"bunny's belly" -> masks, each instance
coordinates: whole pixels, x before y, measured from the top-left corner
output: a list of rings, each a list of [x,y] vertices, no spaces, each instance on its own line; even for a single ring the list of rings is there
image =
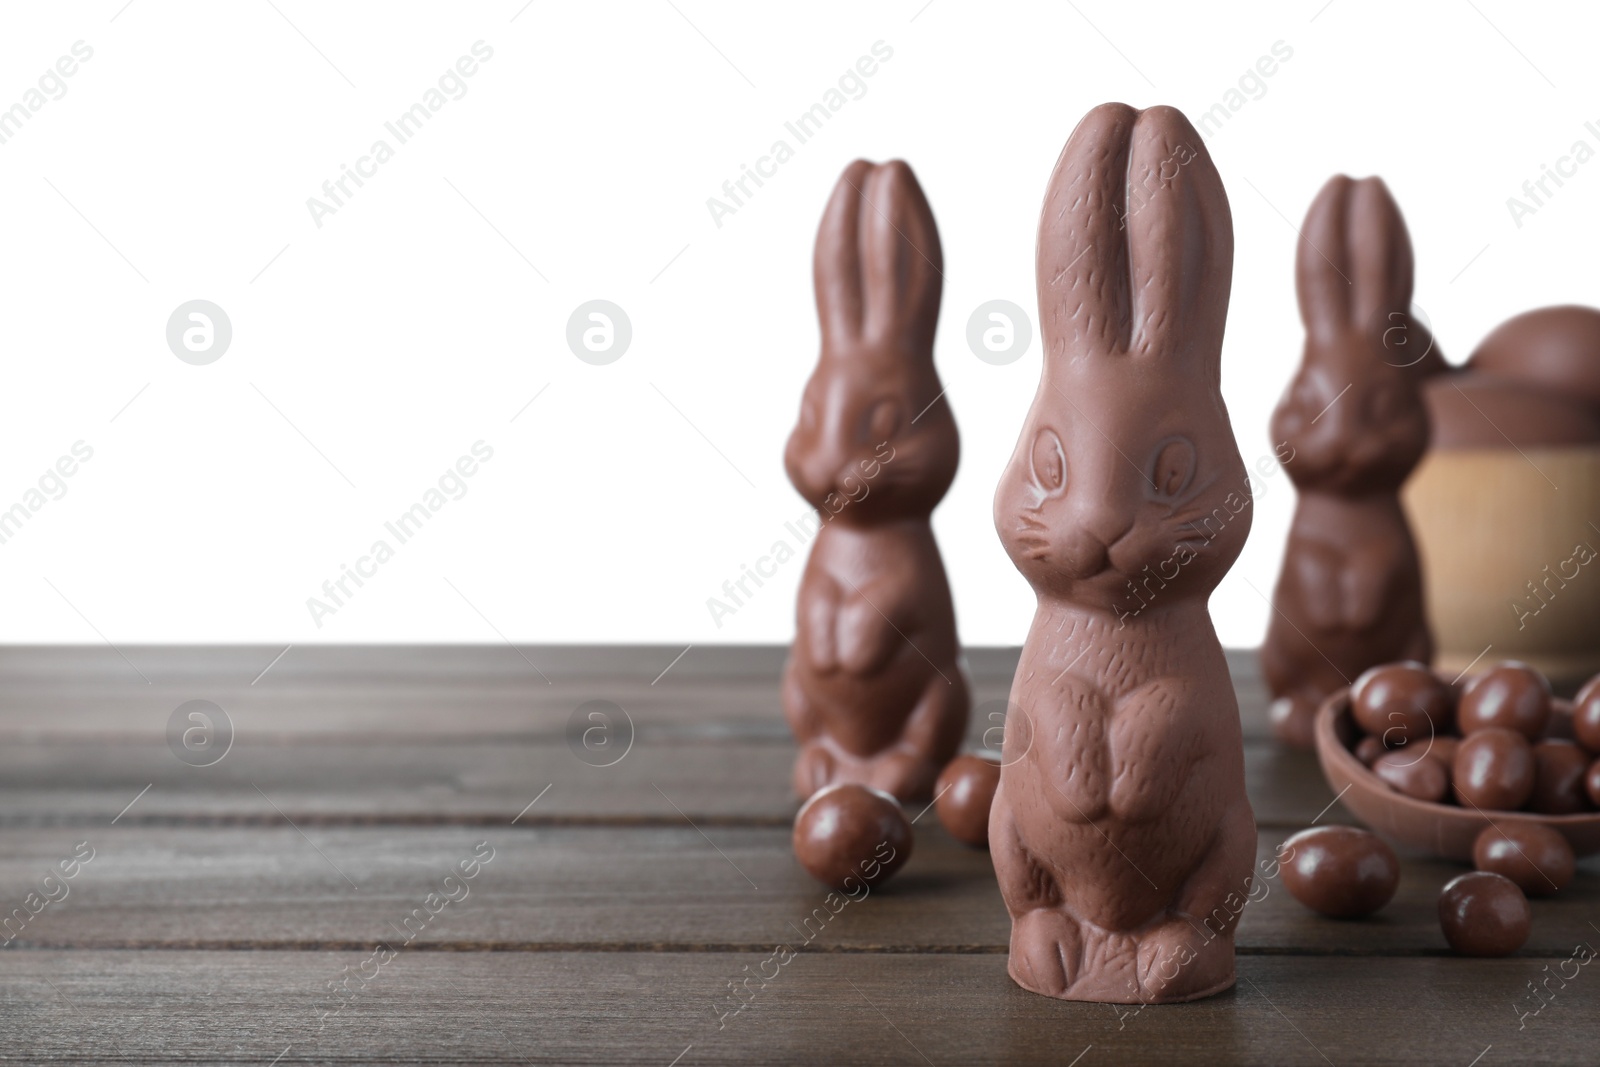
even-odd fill
[[[1035,794],[1029,802],[1017,804],[1017,830],[1025,849],[1050,871],[1069,910],[1112,931],[1135,929],[1170,906],[1209,851],[1224,813],[1244,786],[1235,708],[1218,708],[1204,698],[1207,687],[1180,676],[1155,678],[1112,695],[1094,681],[1062,672],[1046,685],[1018,683],[1012,701],[1031,712],[1036,727],[1029,751],[1006,770],[1013,795]]]

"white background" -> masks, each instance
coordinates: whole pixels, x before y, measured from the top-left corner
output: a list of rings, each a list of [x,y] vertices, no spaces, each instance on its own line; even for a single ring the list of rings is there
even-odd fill
[[[498,641],[747,642],[789,640],[798,559],[717,629],[705,603],[804,511],[780,460],[818,344],[809,268],[816,221],[840,169],[855,156],[911,161],[939,219],[947,267],[937,360],[963,436],[962,469],[935,519],[967,644],[1020,643],[1033,597],[1002,552],[991,523],[991,495],[1039,376],[1039,345],[1009,367],[980,363],[963,339],[972,308],[1000,297],[1034,311],[1033,243],[1044,182],[1076,119],[1100,101],[1177,105],[1198,121],[1279,40],[1294,54],[1208,143],[1233,203],[1237,258],[1224,358],[1225,394],[1246,463],[1270,451],[1265,421],[1298,358],[1301,337],[1291,283],[1296,224],[1328,175],[1381,173],[1405,209],[1418,254],[1417,301],[1457,360],[1496,322],[1532,305],[1596,301],[1597,160],[1517,228],[1505,202],[1600,121],[1597,17],[1588,5],[1337,0],[1243,5],[970,3],[951,0],[776,5],[653,0],[625,3],[344,4],[98,0],[78,5],[8,4],[0,16],[0,108],[14,104],[79,39],[95,54],[0,152],[0,358],[4,365],[0,509],[14,503],[79,439],[95,454],[0,552],[0,641]],[[495,453],[454,500],[319,629],[305,604],[480,439]],[[1211,604],[1224,643],[1258,642],[1294,497],[1281,472],[1260,496],[1248,549]],[[894,51],[866,88],[719,229],[705,204],[880,39]],[[319,230],[305,203],[375,140],[479,39],[495,51],[453,99]],[[619,303],[633,321],[633,346],[609,367],[581,363],[564,344],[567,316],[592,297]],[[164,342],[167,316],[194,297],[221,304],[233,323],[233,346],[209,367],[180,363]]]

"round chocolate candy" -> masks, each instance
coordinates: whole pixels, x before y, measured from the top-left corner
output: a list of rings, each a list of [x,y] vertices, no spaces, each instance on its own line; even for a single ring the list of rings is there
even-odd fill
[[[1552,697],[1550,713],[1539,739],[1576,741],[1574,726],[1573,702],[1558,697]]]
[[[1424,754],[1419,746],[1408,745],[1405,749],[1385,753],[1374,762],[1372,769],[1375,775],[1398,792],[1424,801],[1437,802],[1444,798],[1449,788],[1449,773],[1444,764],[1430,754]]]
[[[1376,737],[1369,735],[1364,735],[1356,744],[1353,753],[1360,762],[1370,768],[1379,757],[1386,751],[1381,741]]]
[[[1535,765],[1535,785],[1526,806],[1528,810],[1539,813],[1557,815],[1578,813],[1589,808],[1584,782],[1590,761],[1586,752],[1571,741],[1541,740],[1531,747]]]
[[[1579,691],[1573,702],[1573,730],[1576,740],[1591,753],[1600,755],[1600,675],[1595,675]]]
[[[1589,768],[1585,781],[1586,791],[1592,803],[1600,808],[1600,758],[1597,758]]]
[[[1460,742],[1456,752],[1452,777],[1455,795],[1463,806],[1487,810],[1516,810],[1526,803],[1534,788],[1535,770],[1531,747],[1522,734],[1503,728],[1488,728],[1477,731]]]
[[[794,823],[793,846],[797,859],[815,879],[838,890],[850,892],[862,885],[877,885],[892,876],[911,855],[912,829],[898,802],[890,794],[858,784],[840,783],[820,789],[803,804]]]
[[[1514,730],[1530,741],[1538,738],[1545,726],[1551,708],[1551,692],[1549,684],[1542,674],[1525,664],[1507,661],[1470,680],[1463,690],[1457,710],[1457,720],[1462,734],[1468,736],[1483,729],[1498,728]]]
[[[1439,899],[1440,922],[1446,940],[1457,953],[1469,956],[1492,957],[1509,955],[1525,944],[1531,928],[1531,912],[1527,899],[1515,883],[1501,874],[1476,871],[1457,876],[1444,886]]]
[[[1351,711],[1354,721],[1366,732],[1379,738],[1386,748],[1393,749],[1424,741],[1446,730],[1451,714],[1451,691],[1424,665],[1412,661],[1370,668],[1357,679],[1351,690]]]
[[[1506,820],[1485,828],[1476,839],[1473,848],[1473,862],[1476,869],[1501,875],[1511,880],[1528,896],[1547,896],[1558,892],[1570,883],[1575,873],[1575,853],[1563,834],[1545,825],[1531,822]]]
[[[946,766],[937,779],[935,790],[937,814],[943,826],[956,839],[974,847],[987,847],[990,810],[1000,778],[1000,758],[995,752],[960,754]]]
[[[1389,845],[1370,831],[1346,826],[1324,826],[1301,831],[1291,836],[1280,850],[1283,885],[1299,901],[1312,910],[1331,918],[1356,918],[1373,914],[1392,898],[1398,886],[1400,869],[1398,859]]]

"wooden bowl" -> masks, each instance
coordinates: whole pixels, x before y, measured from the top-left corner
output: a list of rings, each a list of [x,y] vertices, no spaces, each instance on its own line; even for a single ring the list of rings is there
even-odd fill
[[[1571,691],[1600,669],[1600,558],[1583,563],[1574,555],[1580,544],[1600,557],[1600,531],[1591,522],[1600,512],[1600,446],[1534,447],[1467,448],[1431,450],[1405,485],[1401,496],[1423,563],[1426,605],[1437,648],[1434,667],[1453,677],[1481,655],[1480,669],[1504,659],[1521,659],[1543,672],[1560,691]]]
[[[1344,806],[1370,828],[1400,843],[1446,859],[1471,862],[1473,842],[1486,826],[1535,822],[1554,828],[1566,837],[1578,858],[1600,852],[1600,812],[1560,815],[1496,811],[1488,812],[1420,800],[1395,792],[1357,759],[1348,746],[1361,734],[1351,718],[1348,688],[1335,691],[1319,708],[1315,723],[1315,746],[1324,776]]]

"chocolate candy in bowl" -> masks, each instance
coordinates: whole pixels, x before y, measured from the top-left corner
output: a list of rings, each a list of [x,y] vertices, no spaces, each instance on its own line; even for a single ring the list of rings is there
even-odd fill
[[[1600,675],[1596,675],[1581,688],[1572,703],[1573,731],[1576,740],[1590,752],[1600,755]]]
[[[1512,881],[1528,896],[1549,896],[1558,892],[1571,882],[1575,872],[1575,858],[1571,847],[1560,833],[1548,827],[1536,824],[1520,823],[1503,827],[1495,825],[1486,828],[1474,843],[1473,864],[1479,870],[1503,875]]]
[[[1461,734],[1468,736],[1480,730],[1494,728],[1514,730],[1530,741],[1540,737],[1551,711],[1552,696],[1549,684],[1543,675],[1522,663],[1509,661],[1498,665],[1468,681],[1462,692],[1457,710],[1457,720]]]
[[[1372,914],[1391,900],[1399,884],[1399,860],[1389,845],[1370,831],[1348,826],[1323,826],[1300,831],[1285,841],[1281,849],[1281,875],[1285,888],[1306,907],[1331,918],[1358,918]]]
[[[1600,806],[1600,758],[1597,758],[1590,766],[1585,779],[1585,788],[1590,799],[1596,806]]]
[[[1531,746],[1520,732],[1499,727],[1481,728],[1462,740],[1458,747],[1453,766],[1452,781],[1456,796],[1463,806],[1476,809],[1507,811],[1521,808],[1532,794],[1535,782],[1535,767]]]
[[[1422,745],[1416,744],[1397,751],[1386,752],[1375,760],[1371,767],[1373,773],[1400,793],[1426,801],[1441,801],[1450,789],[1450,773],[1446,766],[1431,754],[1423,751]]]
[[[852,892],[862,885],[875,885],[889,879],[911,855],[912,828],[898,802],[889,793],[852,783],[837,783],[817,791],[802,805],[795,819],[792,839],[795,856],[815,879],[840,891]]]
[[[1523,893],[1511,880],[1499,874],[1477,871],[1458,876],[1445,885],[1438,900],[1441,928],[1452,949],[1461,955],[1484,957],[1506,956],[1520,948],[1526,941],[1531,929],[1531,910]]]
[[[990,811],[1000,777],[1000,753],[986,752],[958,754],[940,773],[935,786],[936,809],[940,822],[951,836],[973,847],[987,848]]]
[[[1590,806],[1583,781],[1591,763],[1587,752],[1572,742],[1559,740],[1542,740],[1531,746],[1535,767],[1535,786],[1526,806],[1531,811],[1546,814],[1570,814],[1588,810]]]
[[[1385,748],[1393,749],[1425,741],[1447,731],[1452,713],[1453,693],[1424,665],[1413,661],[1375,666],[1358,677],[1351,690],[1352,715],[1357,725],[1367,733],[1380,739]]]
[[[1483,829],[1492,823],[1504,827],[1525,823],[1545,825],[1562,833],[1578,857],[1600,853],[1600,812],[1554,815],[1515,811],[1477,811],[1471,808],[1419,800],[1396,792],[1360,763],[1348,745],[1360,736],[1351,718],[1348,690],[1337,690],[1318,709],[1315,727],[1316,751],[1326,781],[1343,806],[1366,825],[1398,843],[1450,860],[1471,862],[1474,842]]]

